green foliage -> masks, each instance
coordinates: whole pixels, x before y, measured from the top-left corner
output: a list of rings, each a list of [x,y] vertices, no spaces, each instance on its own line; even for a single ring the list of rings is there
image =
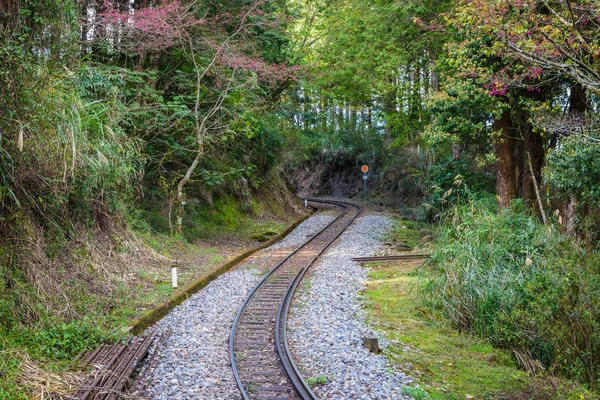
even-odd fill
[[[11,329],[15,322],[14,311],[14,302],[10,295],[6,292],[8,292],[5,287],[0,287],[0,294],[1,292],[0,301],[0,331],[6,331]]]
[[[16,196],[14,190],[14,163],[10,154],[7,150],[3,148],[1,138],[0,139],[0,204],[6,204],[13,202],[18,205],[19,201]]]
[[[441,310],[456,327],[484,336],[498,346],[516,350],[539,361],[545,367],[586,383],[593,391],[597,386],[597,369],[600,364],[600,338],[596,333],[600,328],[600,273],[597,268],[600,254],[581,250],[576,242],[563,236],[555,227],[545,227],[536,219],[520,213],[521,204],[513,203],[513,210],[507,209],[496,215],[493,206],[482,201],[476,201],[455,207],[447,213],[444,225],[441,229],[437,247],[427,268],[427,281],[423,294],[431,306]]]
[[[448,66],[441,62],[444,80],[444,87],[442,91],[432,94],[428,99],[428,107],[433,117],[431,122],[424,131],[422,137],[426,144],[438,154],[447,157],[450,153],[452,146],[460,146],[473,152],[485,153],[491,151],[491,122],[493,118],[493,113],[498,106],[496,99],[492,98],[482,86],[485,78],[466,77],[471,61],[468,61],[458,66]],[[473,55],[468,52],[452,51],[452,61],[462,56],[466,58]],[[476,71],[480,68],[470,65],[472,76],[478,76]]]
[[[409,386],[402,388],[402,394],[409,396],[416,400],[425,400],[429,399],[429,396],[425,390],[419,386],[413,387],[407,387]]]
[[[28,348],[29,352],[33,357],[51,360],[67,360],[72,359],[81,352],[92,350],[101,343],[105,341],[113,341],[121,336],[113,332],[108,332],[90,318],[83,318],[85,319],[69,322],[71,323],[59,322],[46,322],[46,325],[29,327],[18,331],[18,338],[15,340]]]
[[[544,178],[546,182],[557,189],[559,197],[564,200],[568,200],[573,196],[584,203],[600,206],[600,134],[594,132],[590,135],[576,134],[560,139],[560,146],[549,153],[547,157],[547,164],[544,170]]]
[[[0,369],[3,375],[1,380],[0,378],[0,398],[10,400],[30,400],[30,398],[26,392],[17,383],[18,371],[21,360],[18,353],[11,351],[11,349],[6,347],[6,341],[0,340]]]
[[[298,86],[287,104],[290,119],[303,137],[304,145],[296,163],[314,170],[327,164],[327,175],[322,182],[339,181],[345,175],[351,176],[361,164],[368,163],[374,173],[372,183],[402,197],[402,202],[413,202],[411,195],[422,196],[423,190],[409,170],[413,165],[405,166],[404,149],[414,147],[420,133],[432,117],[425,105],[425,97],[435,89],[432,64],[440,52],[444,33],[424,29],[415,20],[429,22],[440,12],[447,10],[452,4],[447,1],[410,1],[404,2],[359,0],[350,2],[336,1],[326,5],[306,5],[298,23],[299,43],[307,44],[305,61],[315,62],[308,80]],[[411,176],[403,182],[391,181],[380,184],[386,174],[400,179]]]
[[[493,178],[482,173],[475,173],[465,158],[459,159],[447,158],[430,167],[427,180],[428,190],[428,196],[425,201],[429,208],[429,219],[433,218],[437,216],[444,210],[456,203],[457,201],[485,195],[493,192],[493,186],[494,182]]]
[[[320,385],[324,385],[328,383],[328,379],[324,376],[319,376],[317,377],[311,377],[307,379],[307,382],[309,386],[314,387]]]
[[[318,132],[313,133],[309,132],[305,133],[306,153],[310,156],[318,160],[327,165],[330,170],[343,170],[349,167],[355,167],[368,163],[372,168],[376,168],[381,163],[384,152],[382,138],[380,134],[374,130],[364,132],[349,129],[349,130]]]
[[[89,217],[98,205],[107,206],[110,212],[121,208],[130,192],[131,182],[140,170],[144,160],[140,153],[140,143],[127,135],[121,127],[124,118],[125,98],[118,97],[119,88],[106,79],[102,80],[88,66],[74,72],[67,67],[58,66],[51,60],[39,60],[30,53],[28,60],[32,68],[30,75],[20,77],[18,82],[12,82],[9,86],[17,90],[18,96],[12,99],[8,94],[2,97],[7,107],[0,110],[0,129],[6,130],[0,141],[0,202],[9,210],[19,206],[35,208],[53,224],[64,225],[69,223],[68,218],[57,218],[70,213],[72,217]]]

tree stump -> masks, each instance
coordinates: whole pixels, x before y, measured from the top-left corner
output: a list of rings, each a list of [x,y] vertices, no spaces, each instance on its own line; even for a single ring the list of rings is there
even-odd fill
[[[364,337],[363,339],[363,343],[364,347],[368,349],[371,352],[375,354],[379,354],[381,353],[381,349],[379,346],[377,337]]]

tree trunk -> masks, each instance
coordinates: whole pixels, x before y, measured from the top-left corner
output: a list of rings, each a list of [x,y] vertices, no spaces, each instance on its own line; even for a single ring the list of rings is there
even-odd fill
[[[183,235],[183,222],[184,204],[185,198],[183,190],[188,181],[190,180],[193,173],[198,165],[200,161],[203,153],[199,150],[194,160],[190,166],[187,170],[183,178],[179,182],[175,194],[175,198],[174,205],[177,209],[176,218],[176,231],[177,235]],[[202,148],[201,146],[198,147]]]
[[[516,192],[513,157],[514,149],[514,141],[511,130],[512,126],[509,111],[504,111],[499,119],[495,120],[494,124],[495,130],[500,132],[500,136],[496,145],[496,156],[498,160],[496,163],[496,189],[498,200],[499,209],[509,207],[511,202],[516,196]]]
[[[462,157],[462,148],[461,144],[457,143],[453,143],[455,144],[452,144],[452,158],[456,160],[460,160]]]
[[[569,102],[569,113],[575,113],[582,114],[586,112],[588,108],[586,93],[586,90],[581,84],[577,83],[571,87],[570,91]]]
[[[576,114],[583,114],[587,111],[588,107],[586,93],[586,89],[581,84],[577,83],[571,87],[569,99],[569,113]],[[574,235],[576,230],[577,204],[577,199],[573,196],[566,205],[565,210],[565,221],[566,233],[570,235]]]
[[[519,126],[521,137],[523,141],[521,160],[522,162],[521,170],[522,180],[521,194],[525,204],[531,208],[536,208],[536,203],[538,208],[541,200],[540,197],[539,183],[543,181],[541,172],[544,162],[544,144],[542,136],[534,132],[532,126],[529,121],[529,114],[525,112],[520,114],[521,119]],[[542,209],[537,209],[542,214]]]
[[[439,92],[439,78],[436,70],[434,69],[435,61],[432,61],[432,66],[430,74],[431,74],[431,86],[434,92]]]

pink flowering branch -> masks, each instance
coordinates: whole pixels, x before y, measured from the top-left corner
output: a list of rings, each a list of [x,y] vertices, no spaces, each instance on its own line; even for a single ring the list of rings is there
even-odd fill
[[[128,51],[142,52],[147,51],[161,51],[175,46],[179,43],[179,39],[188,35],[191,28],[207,24],[204,18],[197,18],[177,0],[173,1],[164,1],[155,7],[129,11],[123,11],[116,8],[110,0],[106,0],[101,7],[102,11],[99,15],[99,25],[104,26],[104,31],[113,39],[111,44],[116,47]],[[113,37],[119,35],[115,41]]]
[[[225,101],[231,92],[254,83],[253,75],[264,85],[294,80],[299,68],[295,66],[268,63],[252,45],[256,27],[277,28],[280,22],[275,16],[265,12],[263,8],[271,0],[258,0],[234,13],[219,13],[212,15],[201,9],[202,3],[195,1],[185,6],[178,0],[165,0],[157,6],[140,10],[124,11],[116,9],[110,2],[106,3],[100,17],[109,32],[119,32],[122,36],[112,42],[114,48],[142,53],[149,51],[159,52],[174,49],[180,50],[194,67],[195,81],[195,101],[191,113],[194,119],[195,156],[176,186],[169,204],[177,206],[176,231],[181,235],[183,209],[184,189],[204,156],[208,133],[224,129],[222,121],[228,113]],[[206,87],[216,95],[209,104],[203,102]],[[207,75],[213,79],[207,80]]]
[[[495,47],[496,53],[504,59],[512,59],[521,62],[527,66],[539,68],[515,76],[515,82],[528,78],[533,81],[558,75],[566,76],[595,91],[600,91],[600,4],[596,2],[578,2],[570,0],[551,1],[547,0],[505,0],[490,2],[463,0],[461,11],[467,17],[458,23],[468,29],[477,31],[486,36],[494,38],[504,46]]]

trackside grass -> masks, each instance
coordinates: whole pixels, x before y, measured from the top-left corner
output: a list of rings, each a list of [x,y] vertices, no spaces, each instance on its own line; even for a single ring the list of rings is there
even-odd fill
[[[370,323],[384,334],[391,344],[383,353],[396,365],[414,378],[415,384],[405,389],[405,393],[416,399],[592,399],[598,398],[575,383],[548,376],[531,377],[521,369],[511,351],[495,348],[490,342],[454,328],[441,312],[428,306],[418,294],[426,277],[420,272],[419,261],[399,262],[372,263],[369,283],[365,295]],[[402,235],[412,234],[418,237],[420,233],[415,229],[410,230],[404,229]]]

